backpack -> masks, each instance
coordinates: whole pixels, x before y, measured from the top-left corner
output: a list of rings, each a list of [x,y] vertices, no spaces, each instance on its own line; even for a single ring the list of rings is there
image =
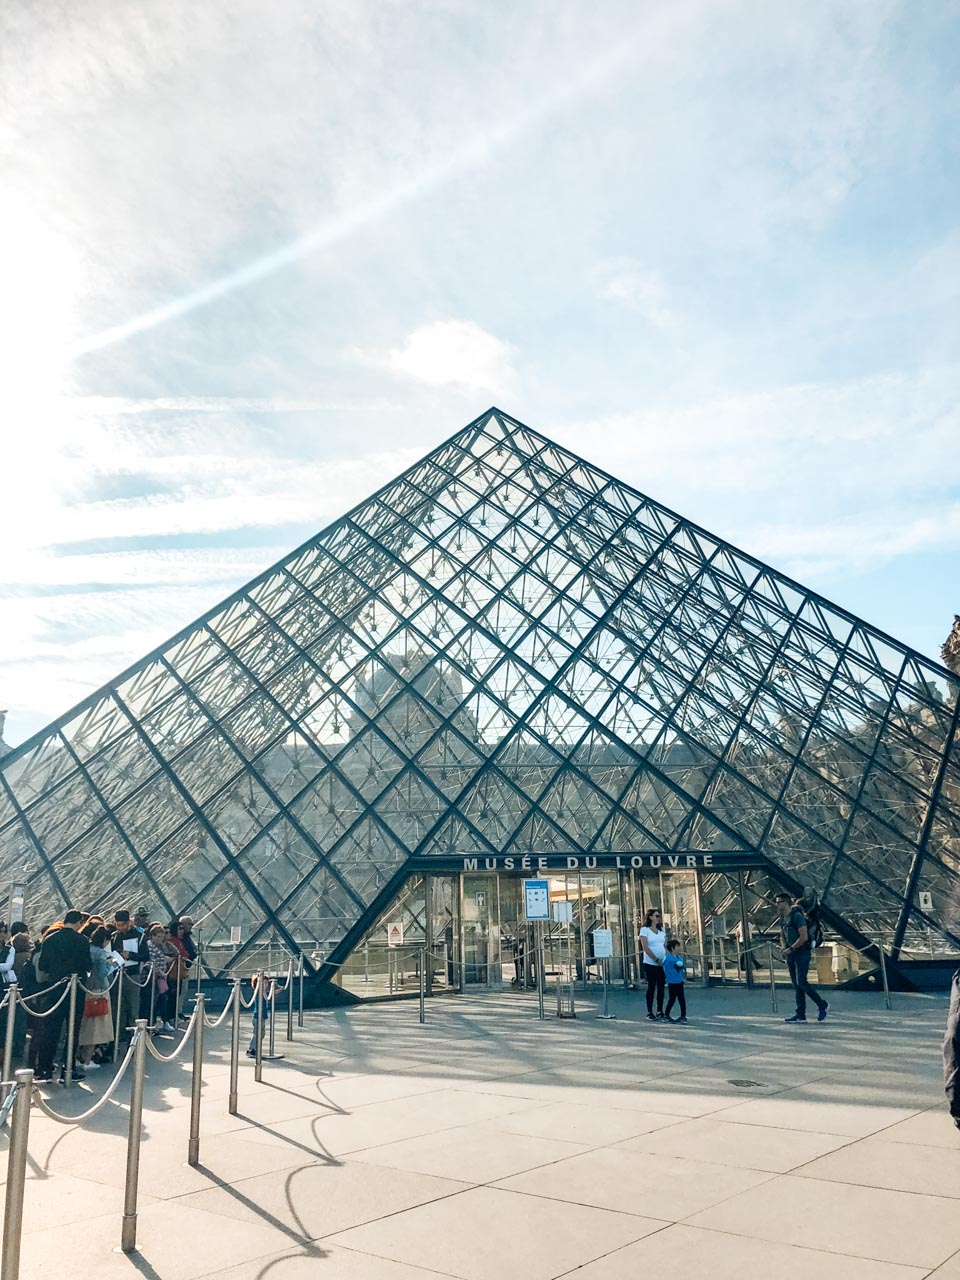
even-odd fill
[[[819,906],[815,905],[810,911],[805,913],[805,918],[810,948],[814,949],[823,945],[824,941],[824,933],[819,914]]]

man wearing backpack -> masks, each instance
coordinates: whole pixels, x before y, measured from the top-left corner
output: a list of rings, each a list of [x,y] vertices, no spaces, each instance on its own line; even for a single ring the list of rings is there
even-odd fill
[[[811,956],[811,941],[808,928],[807,917],[790,895],[782,891],[775,897],[780,917],[782,950],[781,955],[787,962],[792,984],[796,993],[796,1013],[784,1021],[788,1023],[806,1022],[806,1000],[808,996],[818,1008],[818,1021],[823,1022],[827,1016],[828,1004],[809,983],[808,974]]]

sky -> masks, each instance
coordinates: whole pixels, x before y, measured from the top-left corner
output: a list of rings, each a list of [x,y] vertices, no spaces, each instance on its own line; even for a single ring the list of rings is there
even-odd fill
[[[10,746],[24,740],[493,404],[934,658],[960,606],[960,106],[959,0],[808,0],[802,5],[756,0],[531,0],[507,6],[480,0],[204,0],[8,0],[0,9],[0,691]]]

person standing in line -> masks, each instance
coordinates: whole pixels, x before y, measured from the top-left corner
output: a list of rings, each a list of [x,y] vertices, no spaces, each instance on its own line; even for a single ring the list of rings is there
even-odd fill
[[[33,954],[34,949],[30,938],[29,927],[24,921],[16,921],[11,924],[10,940],[15,950],[14,969],[16,979],[22,990],[24,972]],[[18,1061],[23,1059],[26,1048],[27,1016],[23,1006],[18,999],[16,1008],[13,1053],[14,1059]]]
[[[110,992],[114,996],[112,1006],[115,1017],[119,1002],[120,1049],[132,1038],[134,1024],[139,1015],[141,990],[139,979],[142,967],[149,963],[149,953],[143,935],[133,926],[128,909],[121,909],[114,912],[115,931],[110,940],[111,947],[116,956],[116,963],[121,964],[121,974]]]
[[[827,1016],[828,1004],[808,981],[808,973],[811,955],[811,948],[805,914],[789,894],[783,892],[776,895],[776,902],[780,917],[782,957],[787,962],[791,981],[796,993],[796,1012],[783,1020],[788,1023],[806,1022],[806,1000],[808,996],[818,1008],[818,1021],[823,1022]]]
[[[90,973],[91,965],[88,942],[79,934],[85,918],[81,911],[71,910],[64,914],[62,923],[51,926],[44,936],[37,962],[37,968],[45,985],[49,986],[76,973],[82,981]],[[46,1009],[52,1009],[45,1018],[38,1019],[36,1039],[37,1082],[50,1082],[53,1077],[54,1061],[64,1023],[68,1016],[68,999],[60,999],[64,992],[58,988],[48,992],[44,1005]],[[75,1020],[73,1052],[74,1056],[73,1081],[83,1080],[85,1076],[75,1063],[82,1017],[78,1015]],[[81,1005],[77,1013],[83,1013]]]
[[[685,993],[685,961],[681,953],[681,945],[679,939],[673,938],[667,944],[663,966],[668,995],[668,999],[664,1015],[666,1021],[687,1024]],[[670,1014],[675,1003],[679,1004],[680,1016],[676,1019],[671,1018]]]
[[[109,987],[116,969],[113,954],[107,947],[109,936],[106,927],[99,925],[88,934],[88,941],[91,965],[90,992],[85,999],[79,1037],[79,1059],[81,1067],[86,1070],[97,1069],[103,1064],[94,1056],[98,1046],[108,1046],[113,1039],[114,1029],[110,1009]]]
[[[639,936],[643,954],[643,965],[646,984],[646,995],[647,1019],[653,1021],[663,1020],[664,982],[663,962],[666,954],[666,938],[662,923],[662,916],[659,910],[651,908],[647,910]],[[656,1004],[656,1015],[654,1015],[654,1000]]]

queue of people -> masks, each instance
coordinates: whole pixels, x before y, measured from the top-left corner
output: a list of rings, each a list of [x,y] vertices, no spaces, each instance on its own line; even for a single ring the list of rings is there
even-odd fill
[[[142,907],[132,916],[128,909],[118,909],[109,918],[72,909],[33,938],[26,922],[0,923],[0,981],[5,987],[16,981],[19,995],[14,1014],[13,1057],[34,1069],[37,1084],[65,1078],[69,1006],[64,979],[79,978],[72,1056],[72,1080],[84,1080],[86,1071],[99,1069],[113,1060],[117,1027],[121,1055],[130,1041],[137,1018],[149,1019],[154,1034],[172,1034],[184,1024],[183,1009],[188,981],[197,958],[191,917],[178,917],[166,925],[149,919],[149,911]],[[8,1008],[0,1009],[0,1045],[5,1043]]]

